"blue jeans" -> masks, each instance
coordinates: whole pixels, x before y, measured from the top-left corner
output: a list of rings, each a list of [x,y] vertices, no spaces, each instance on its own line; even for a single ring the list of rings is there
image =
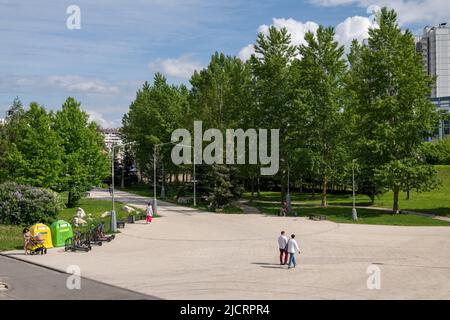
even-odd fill
[[[291,267],[292,263],[294,267],[296,266],[296,262],[295,253],[289,253],[289,260],[288,267]]]

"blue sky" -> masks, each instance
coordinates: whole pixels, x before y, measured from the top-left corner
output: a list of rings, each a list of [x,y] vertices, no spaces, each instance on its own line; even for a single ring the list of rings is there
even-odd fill
[[[4,116],[6,110],[17,95],[26,106],[32,101],[37,101],[49,109],[58,109],[68,96],[72,96],[82,102],[83,109],[89,112],[94,120],[105,126],[117,126],[133,98],[135,92],[145,80],[152,80],[154,72],[159,71],[165,74],[171,83],[188,83],[188,78],[192,71],[207,65],[211,54],[217,51],[246,58],[245,50],[240,51],[254,42],[258,31],[264,31],[264,25],[287,26],[299,43],[307,30],[314,30],[317,24],[337,26],[339,40],[346,45],[352,37],[363,38],[370,24],[367,8],[372,5],[381,6],[388,3],[399,10],[401,25],[417,31],[427,24],[442,22],[450,8],[448,0],[396,0],[392,1],[362,0],[282,0],[278,1],[260,0],[203,0],[114,0],[71,0],[42,0],[36,1],[0,0],[0,118]],[[81,8],[81,30],[70,30],[66,27],[67,7],[74,4]]]

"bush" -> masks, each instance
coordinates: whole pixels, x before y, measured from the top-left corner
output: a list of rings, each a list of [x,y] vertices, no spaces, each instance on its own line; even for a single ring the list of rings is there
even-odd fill
[[[450,165],[450,139],[447,139],[429,142],[423,144],[421,150],[424,156],[427,163],[433,165]]]
[[[56,219],[58,211],[62,209],[61,203],[58,194],[47,189],[42,189],[19,184],[12,182],[7,182],[0,185],[0,224],[15,225],[31,225],[38,222],[47,223],[55,219]]]

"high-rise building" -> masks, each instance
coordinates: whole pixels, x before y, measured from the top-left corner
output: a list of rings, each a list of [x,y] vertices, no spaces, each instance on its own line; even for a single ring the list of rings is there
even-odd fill
[[[424,30],[423,35],[416,37],[416,49],[422,56],[422,62],[425,70],[430,76],[435,78],[436,81],[432,89],[431,100],[439,109],[450,111],[450,107],[449,103],[450,99],[450,26],[449,28],[445,22],[436,27],[425,27]],[[437,132],[437,137],[441,139],[450,136],[450,126],[448,121],[441,120]]]
[[[102,135],[103,133],[105,145],[108,151],[110,152],[113,145],[118,145],[122,144],[122,140],[119,134],[119,130],[117,129],[101,129]]]

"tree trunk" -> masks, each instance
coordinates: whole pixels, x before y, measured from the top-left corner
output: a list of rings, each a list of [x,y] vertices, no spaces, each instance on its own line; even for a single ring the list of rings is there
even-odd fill
[[[286,191],[285,180],[285,176],[283,173],[281,176],[281,187],[280,202],[282,206],[283,206],[283,205],[285,198]]]
[[[254,196],[254,177],[251,177],[251,195],[250,204],[253,204]]]
[[[78,194],[72,191],[69,191],[68,195],[68,199],[67,206],[68,208],[72,208],[76,207],[78,203],[80,198]]]
[[[258,176],[257,181],[257,197],[259,200],[260,196],[260,192],[261,194],[260,187],[260,179]]]
[[[400,188],[396,187],[394,189],[394,198],[393,213],[395,214],[399,214],[399,189]]]
[[[327,201],[327,185],[328,181],[327,180],[327,176],[325,175],[323,176],[322,193],[322,207],[326,207],[328,206]]]
[[[73,202],[73,194],[70,190],[68,194],[68,199],[67,206],[68,208],[72,208],[74,207]]]

